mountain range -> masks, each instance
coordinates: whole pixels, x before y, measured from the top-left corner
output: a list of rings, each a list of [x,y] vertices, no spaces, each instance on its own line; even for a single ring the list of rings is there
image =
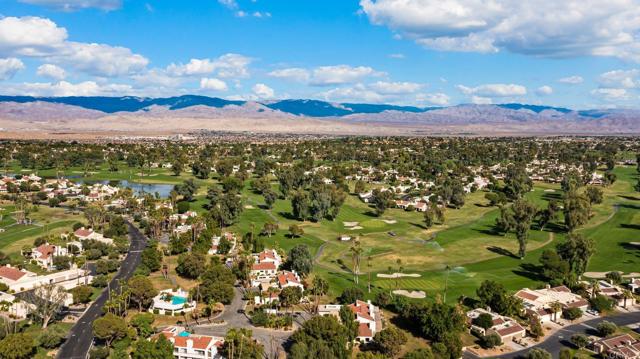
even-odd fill
[[[155,131],[176,132],[198,130],[212,130],[323,133],[368,134],[492,134],[640,134],[640,110],[620,109],[575,110],[567,108],[513,103],[490,105],[461,105],[446,107],[424,107],[358,103],[337,103],[315,100],[296,99],[261,101],[241,101],[193,95],[166,98],[122,97],[56,97],[0,96],[0,126],[5,131],[99,131],[136,132]]]

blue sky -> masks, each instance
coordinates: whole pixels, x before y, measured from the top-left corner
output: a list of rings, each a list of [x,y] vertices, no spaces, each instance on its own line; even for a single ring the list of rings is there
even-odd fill
[[[310,98],[341,102],[361,102],[437,106],[465,103],[495,103],[518,102],[582,108],[611,107],[637,107],[640,102],[640,23],[640,0],[610,0],[605,4],[595,0],[565,0],[556,4],[546,0],[324,0],[179,0],[0,0],[0,83],[4,94],[46,95],[171,96],[189,93],[235,99],[267,100],[285,98]]]

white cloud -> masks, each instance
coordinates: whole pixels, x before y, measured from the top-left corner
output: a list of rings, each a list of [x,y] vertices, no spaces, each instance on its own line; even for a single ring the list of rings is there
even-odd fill
[[[202,78],[200,82],[200,88],[203,89],[218,91],[226,91],[228,88],[227,89],[227,85],[224,81],[214,78]]]
[[[356,102],[379,103],[386,102],[387,99],[382,95],[368,88],[362,84],[356,84],[356,85],[349,87],[334,88],[323,92],[318,95],[326,101],[345,102]]]
[[[36,72],[38,76],[45,77],[58,81],[62,80],[66,77],[66,73],[64,69],[58,66],[51,64],[43,64],[38,67]]]
[[[611,88],[625,88],[629,89],[636,88],[640,88],[640,70],[636,69],[629,70],[616,70],[607,72],[600,75],[599,80],[600,84],[604,87]]]
[[[181,78],[168,75],[164,70],[156,69],[152,69],[142,73],[134,75],[130,77],[138,84],[144,86],[156,86],[169,87],[173,88],[178,86],[182,83],[183,79]]]
[[[236,0],[218,0],[219,3],[226,7],[231,8],[229,9],[234,9],[238,7]]]
[[[404,59],[405,57],[405,55],[401,53],[392,53],[394,54],[390,54],[389,57],[395,59]]]
[[[122,0],[18,0],[21,2],[36,5],[40,5],[64,11],[74,11],[89,8],[95,8],[107,11],[115,10],[121,8],[122,4]]]
[[[384,73],[376,72],[372,67],[362,66],[354,67],[347,65],[336,65],[334,66],[324,66],[318,67],[313,70],[313,75],[310,84],[316,86],[324,86],[346,84],[356,82],[361,79],[368,76],[380,76]]]
[[[626,89],[616,88],[600,88],[591,91],[591,94],[596,97],[605,101],[612,102],[617,102],[627,100],[629,100],[631,97]]]
[[[110,77],[132,74],[144,70],[149,61],[141,55],[133,53],[129,48],[93,43],[86,43],[67,41],[67,31],[48,19],[36,17],[9,17],[0,19],[0,55],[11,56],[22,56],[43,58],[47,61],[58,65],[62,64],[91,75]]]
[[[248,65],[252,62],[252,58],[237,54],[230,53],[221,56],[216,59],[191,59],[189,63],[185,64],[170,64],[166,70],[168,74],[175,76],[200,76],[210,74],[216,72],[219,77],[226,78],[245,78],[249,76]]]
[[[493,103],[493,100],[490,98],[478,96],[476,96],[475,95],[471,97],[471,101],[473,104],[482,105],[489,105]]]
[[[379,81],[369,85],[370,88],[381,94],[387,95],[390,94],[405,94],[414,93],[424,86],[421,84],[409,82],[393,82]]]
[[[11,79],[19,71],[25,68],[23,62],[16,58],[7,58],[5,59],[0,59],[0,80],[6,80]]]
[[[285,69],[275,70],[268,73],[268,75],[272,77],[294,81],[299,82],[305,82],[309,81],[310,77],[310,73],[306,69],[300,68],[287,68]]]
[[[47,57],[53,62],[60,64],[66,64],[80,71],[97,76],[114,77],[138,73],[144,70],[149,62],[143,55],[135,54],[129,49],[124,47],[116,47],[104,44],[90,43],[68,42],[65,50],[54,56]]]
[[[443,93],[427,93],[423,94],[419,94],[416,99],[420,102],[425,102],[431,105],[442,106],[447,106],[450,102],[450,98],[447,94]]]
[[[492,52],[504,50],[516,53],[538,56],[563,57],[588,55],[599,56],[611,56],[640,61],[640,0],[612,0],[604,3],[600,0],[565,0],[561,1],[531,0],[527,1],[517,0],[360,0],[361,9],[373,24],[387,26],[402,37],[413,39],[424,46],[440,50],[457,51]]]
[[[56,83],[29,83],[15,84],[8,86],[4,89],[7,94],[35,96],[120,96],[126,94],[133,94],[133,90],[130,85],[122,84],[99,84],[93,81],[87,81],[79,83],[70,83],[66,81],[61,81]]]
[[[536,90],[536,94],[539,96],[544,96],[551,95],[553,92],[553,88],[547,85],[543,85],[545,86],[542,86],[537,89]]]
[[[66,29],[58,27],[55,23],[48,19],[36,17],[6,17],[0,19],[0,54],[12,56],[43,56],[56,53],[64,44],[67,38],[67,33]]]
[[[460,91],[466,95],[474,95],[482,97],[490,98],[497,97],[505,97],[522,96],[527,94],[527,90],[525,86],[514,84],[487,84],[474,87],[468,87],[461,85],[456,86]]]
[[[275,93],[273,89],[266,85],[261,83],[258,83],[252,87],[253,94],[258,98],[261,99],[271,99],[275,97]]]
[[[584,82],[584,80],[581,76],[577,76],[575,75],[573,76],[565,77],[558,80],[559,83],[574,85],[580,84]]]

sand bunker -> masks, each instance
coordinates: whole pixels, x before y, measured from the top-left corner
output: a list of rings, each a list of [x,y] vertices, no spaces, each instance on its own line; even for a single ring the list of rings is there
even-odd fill
[[[394,278],[411,277],[416,278],[421,276],[420,274],[416,273],[395,273],[391,274],[379,273],[378,272],[377,277],[384,278]]]
[[[244,208],[247,209],[254,209],[254,206],[250,205],[245,205]]]
[[[343,222],[343,225],[346,227],[351,227],[358,226],[359,222]]]
[[[426,298],[426,293],[423,291],[416,291],[398,290],[394,290],[393,293],[395,294],[404,296],[415,299],[421,299]]]
[[[387,224],[394,224],[398,222],[395,220],[385,220],[387,219],[383,220],[383,222],[385,222]]]
[[[363,229],[363,227],[361,226],[353,226],[355,227],[350,227],[347,229],[352,230],[356,230]]]
[[[555,190],[553,189],[545,189],[544,192],[555,192]]]

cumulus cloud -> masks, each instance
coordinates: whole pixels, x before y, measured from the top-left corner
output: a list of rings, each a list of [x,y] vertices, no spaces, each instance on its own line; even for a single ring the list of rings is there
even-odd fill
[[[299,82],[305,82],[309,81],[311,75],[309,71],[305,69],[301,68],[287,68],[285,69],[281,69],[272,71],[268,73],[269,76],[282,79]]]
[[[325,86],[347,84],[356,82],[367,76],[380,76],[384,73],[376,72],[372,67],[362,66],[354,67],[347,65],[337,65],[333,66],[322,66],[314,69],[310,84],[314,86]]]
[[[175,76],[200,76],[210,74],[216,72],[219,77],[226,78],[245,78],[249,76],[248,66],[252,62],[252,58],[237,54],[230,53],[221,56],[216,59],[192,59],[186,64],[170,64],[166,70],[168,74]]]
[[[393,82],[379,81],[369,85],[369,87],[379,93],[384,95],[395,94],[404,94],[413,93],[417,91],[423,87],[423,85],[418,83],[406,82]]]
[[[358,83],[352,86],[339,87],[327,90],[318,94],[318,96],[328,101],[345,102],[391,103],[406,102],[409,98],[423,87],[423,85],[409,82],[391,82],[380,81],[370,84]],[[415,95],[415,102],[424,102],[424,94]]]
[[[553,88],[547,85],[545,85],[536,89],[536,94],[539,96],[544,96],[551,95],[553,92]]]
[[[218,0],[219,3],[226,7],[231,8],[229,9],[234,9],[238,7],[236,0]]]
[[[455,51],[493,52],[504,50],[521,54],[551,57],[564,57],[588,55],[599,56],[611,56],[640,61],[640,21],[640,0],[612,0],[605,3],[598,0],[571,0],[557,1],[535,0],[528,1],[514,0],[360,0],[361,10],[373,24],[389,27],[401,37],[413,39],[424,46],[440,50]]]
[[[64,69],[56,65],[50,64],[43,64],[38,67],[36,72],[38,76],[45,77],[58,81],[62,80],[66,77],[66,73]]]
[[[575,75],[573,76],[565,77],[558,80],[559,83],[574,85],[580,84],[584,82],[584,80],[581,76],[577,76]]]
[[[122,0],[18,0],[21,2],[36,5],[40,5],[63,11],[74,11],[89,8],[95,8],[107,11],[115,10],[121,8],[122,4]]]
[[[134,53],[128,48],[103,44],[74,42],[66,40],[68,35],[66,29],[59,27],[49,19],[34,17],[9,17],[0,19],[0,55],[9,56],[21,56],[42,58],[49,62],[65,65],[88,74],[106,77],[112,77],[132,74],[144,70],[149,61],[144,56]]]
[[[256,83],[252,88],[253,93],[257,98],[262,99],[271,99],[275,97],[275,92],[273,89],[266,85],[262,83]]]
[[[473,104],[482,105],[489,105],[493,103],[493,101],[492,99],[487,97],[477,96],[476,97],[475,95],[471,97],[471,101]]]
[[[142,73],[131,76],[131,77],[138,85],[145,86],[159,86],[171,88],[179,86],[183,82],[183,78],[168,75],[164,70],[158,69],[152,69]]]
[[[447,106],[450,102],[450,98],[447,94],[443,93],[426,93],[417,95],[417,100],[420,102],[424,102],[431,105],[442,106]]]
[[[591,91],[592,95],[602,100],[609,102],[618,102],[622,101],[629,100],[631,97],[629,93],[626,89],[618,88],[600,88]]]
[[[133,94],[133,90],[131,86],[126,84],[99,84],[93,81],[88,81],[77,83],[72,83],[65,81],[61,81],[56,83],[24,83],[7,86],[4,90],[7,94],[34,96],[120,96],[126,94]]]
[[[214,78],[202,78],[200,82],[200,88],[202,89],[218,91],[226,91],[227,89],[227,85],[224,81]]]
[[[0,59],[0,80],[7,80],[13,78],[16,73],[21,70],[25,68],[23,62],[16,58],[8,58],[4,59]]]
[[[599,82],[603,87],[612,88],[625,88],[627,89],[640,88],[640,70],[636,69],[632,69],[630,70],[615,70],[611,71],[601,74],[599,78]]]
[[[527,90],[525,86],[514,84],[486,84],[475,87],[470,87],[459,85],[457,87],[463,94],[468,95],[473,95],[487,98],[500,97],[507,97],[522,96],[527,94]]]

